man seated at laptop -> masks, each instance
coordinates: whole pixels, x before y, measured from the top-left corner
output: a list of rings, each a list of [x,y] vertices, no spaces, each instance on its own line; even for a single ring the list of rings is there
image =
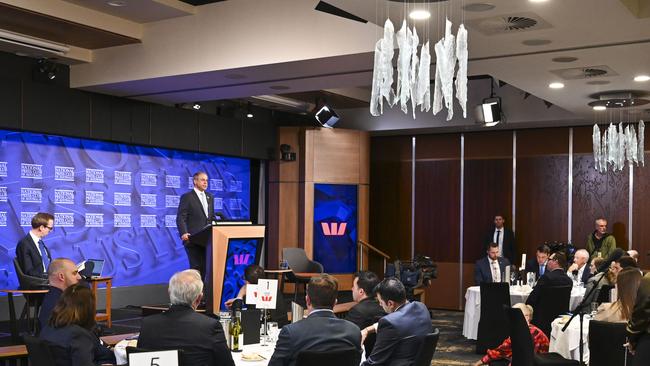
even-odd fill
[[[281,331],[272,357],[267,366],[295,366],[298,353],[302,351],[313,351],[324,352],[337,350],[352,349],[357,350],[360,354],[361,335],[357,326],[350,322],[336,317],[332,310],[337,301],[338,289],[338,282],[335,278],[327,274],[322,274],[311,278],[307,286],[306,301],[309,316],[297,322],[283,327]]]
[[[72,285],[78,284],[81,279],[81,277],[78,272],[75,263],[69,259],[65,258],[56,258],[49,264],[48,269],[49,292],[44,296],[38,317],[39,325],[39,329],[43,329],[47,323],[53,310],[63,291]]]
[[[345,320],[351,321],[359,327],[360,330],[378,322],[380,318],[387,315],[379,304],[374,293],[374,289],[379,282],[379,278],[375,273],[368,271],[361,271],[356,273],[353,280],[352,293],[353,300],[358,303],[348,311]],[[371,334],[364,340],[364,347],[367,355],[371,354],[373,348],[375,343],[375,335]]]
[[[200,273],[196,270],[191,269],[175,273],[170,279],[168,290],[171,306],[166,312],[143,318],[138,341],[138,348],[154,350],[177,349],[183,350],[181,364],[186,365],[219,366],[234,366],[234,362],[226,342],[223,328],[219,321],[195,311],[203,296],[203,284]]]

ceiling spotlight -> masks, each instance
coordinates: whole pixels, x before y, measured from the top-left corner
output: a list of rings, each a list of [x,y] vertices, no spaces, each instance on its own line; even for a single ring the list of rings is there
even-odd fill
[[[549,84],[549,88],[554,89],[560,89],[564,88],[565,85],[563,83],[559,82],[554,82]]]
[[[607,107],[603,105],[597,105],[593,107],[593,110],[596,111],[603,111],[607,109]]]
[[[200,110],[201,108],[201,104],[197,102],[196,102],[192,104],[192,109],[196,110]]]
[[[414,10],[409,13],[409,17],[414,20],[424,20],[430,18],[430,12],[425,10]]]
[[[246,115],[247,118],[252,118],[255,116],[251,113],[249,111]]]
[[[37,69],[40,74],[45,77],[49,80],[54,80],[57,76],[57,65],[53,62],[45,58],[37,60]]]
[[[650,76],[648,75],[638,75],[634,77],[634,81],[639,82],[643,82],[650,81]]]

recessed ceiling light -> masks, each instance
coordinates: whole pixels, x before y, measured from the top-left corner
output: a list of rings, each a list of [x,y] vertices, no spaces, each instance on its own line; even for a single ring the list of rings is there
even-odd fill
[[[556,57],[552,59],[553,62],[564,63],[574,62],[575,61],[579,59],[575,57]]]
[[[552,41],[551,40],[541,39],[532,39],[528,40],[525,40],[521,43],[528,46],[539,46],[546,45],[552,43]]]
[[[594,106],[593,109],[595,111],[603,111],[607,109],[606,106],[602,105],[596,105],[598,106]]]
[[[548,1],[549,0],[528,0],[531,2],[536,3],[540,3]]]
[[[549,88],[554,89],[559,89],[564,88],[565,85],[563,83],[559,82],[554,82],[549,84]]]
[[[122,7],[127,5],[127,2],[123,0],[110,0],[112,1],[108,1],[107,3],[109,6],[118,7]]]
[[[414,10],[409,13],[409,17],[414,20],[424,20],[430,18],[430,12],[425,10]]]
[[[472,4],[464,5],[463,10],[473,12],[482,12],[491,10],[495,8],[495,5],[494,5],[487,3],[474,3]]]
[[[249,119],[254,117],[254,115],[253,114],[249,112],[250,113],[247,113],[246,117],[249,118]]]
[[[650,76],[648,75],[638,75],[634,77],[634,81],[639,82],[643,82],[650,81]]]

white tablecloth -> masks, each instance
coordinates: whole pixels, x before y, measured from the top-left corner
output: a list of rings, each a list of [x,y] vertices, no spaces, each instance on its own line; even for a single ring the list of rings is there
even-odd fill
[[[266,366],[268,363],[275,349],[275,343],[269,343],[265,346],[258,344],[243,345],[243,352],[231,352],[235,366]],[[124,365],[127,363],[126,354],[126,347],[130,346],[134,347],[137,346],[137,340],[124,340],[115,345],[114,351],[116,358],[117,365]],[[258,361],[246,361],[242,360],[242,354],[249,354],[254,353],[266,358]]]
[[[580,325],[580,321],[579,317],[574,318],[564,333],[562,329],[569,317],[564,317],[556,319],[552,322],[552,327],[550,339],[549,352],[555,352],[568,359],[579,360],[579,351],[580,335],[579,331]],[[582,332],[583,334],[583,357],[586,364],[589,364],[589,358],[588,335],[590,316],[584,316]]]
[[[465,307],[463,327],[463,336],[469,339],[477,339],[478,326],[480,318],[480,286],[472,286],[467,289],[465,297],[466,301]],[[510,286],[510,296],[511,304],[524,303],[532,290],[529,286],[526,285],[522,286]],[[571,294],[570,305],[570,309],[572,310],[579,304],[583,297],[585,292],[585,287],[573,287]]]

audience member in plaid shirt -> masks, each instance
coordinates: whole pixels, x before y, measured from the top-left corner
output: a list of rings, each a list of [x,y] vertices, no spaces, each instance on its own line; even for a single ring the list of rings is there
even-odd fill
[[[548,352],[549,344],[549,338],[538,328],[530,323],[533,313],[533,309],[530,305],[526,305],[522,303],[518,303],[513,306],[513,308],[517,308],[522,311],[528,324],[531,336],[533,340],[534,348],[534,353],[544,353]],[[496,349],[487,349],[487,354],[474,364],[478,366],[491,363],[499,360],[503,361],[503,364],[510,364],[510,360],[512,356],[511,340],[509,336]]]

